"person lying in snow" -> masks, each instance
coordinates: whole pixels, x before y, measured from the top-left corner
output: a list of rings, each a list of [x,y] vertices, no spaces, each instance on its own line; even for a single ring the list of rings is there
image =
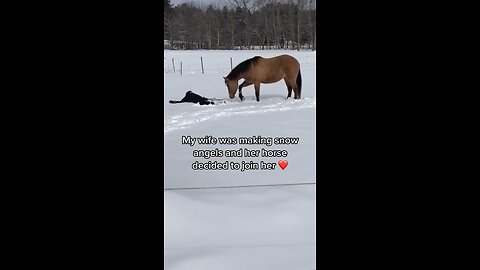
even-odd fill
[[[216,99],[212,99],[206,98],[194,93],[191,91],[187,91],[185,96],[182,100],[178,101],[171,100],[168,102],[173,104],[178,103],[198,103],[201,105],[208,105],[212,104],[212,105],[216,104],[211,100],[218,100]]]

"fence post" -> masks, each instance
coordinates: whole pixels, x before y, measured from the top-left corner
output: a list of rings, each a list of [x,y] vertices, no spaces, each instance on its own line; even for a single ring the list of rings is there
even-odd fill
[[[175,73],[175,69],[174,58],[172,58],[172,62],[173,68],[174,73]]]
[[[181,75],[183,75],[183,70],[182,61],[181,64]]]
[[[232,70],[233,70],[232,59],[232,57],[230,57],[231,69]]]
[[[201,64],[202,70],[202,74],[204,74],[203,60],[202,56],[201,59]]]

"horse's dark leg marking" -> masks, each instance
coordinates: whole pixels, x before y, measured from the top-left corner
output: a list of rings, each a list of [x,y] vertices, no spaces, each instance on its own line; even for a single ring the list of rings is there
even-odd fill
[[[293,88],[294,94],[294,99],[299,99],[298,91],[298,87],[295,82],[295,87]]]
[[[298,74],[296,78],[293,82],[294,86],[293,90],[294,90],[295,95],[294,99],[300,99],[301,95],[301,91],[300,93],[301,87],[301,78],[300,71],[298,71]]]
[[[288,83],[286,79],[284,79],[287,87],[288,94],[287,99],[291,97],[292,92],[292,88],[289,83]]]
[[[239,96],[242,102],[244,99],[244,97],[242,93],[242,88],[248,86],[252,84],[252,83],[245,81],[239,86]]]
[[[255,93],[257,102],[261,101],[260,100],[259,96],[260,90],[260,83],[254,85],[255,89]]]

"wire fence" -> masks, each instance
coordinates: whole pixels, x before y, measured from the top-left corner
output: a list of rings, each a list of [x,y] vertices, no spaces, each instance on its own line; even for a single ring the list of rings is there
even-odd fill
[[[164,57],[164,73],[168,74],[173,73],[181,75],[190,74],[207,74],[216,73],[228,74],[234,67],[240,63],[240,62],[234,60],[233,57],[226,58],[220,62],[217,61],[211,62],[203,57],[198,57],[198,62],[197,59],[185,59],[181,60],[173,58],[168,58]],[[316,61],[308,61],[301,64],[301,68],[306,68],[316,66]]]

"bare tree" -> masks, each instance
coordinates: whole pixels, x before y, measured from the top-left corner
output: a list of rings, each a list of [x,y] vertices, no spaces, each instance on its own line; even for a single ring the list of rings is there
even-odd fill
[[[242,45],[250,48],[251,40],[251,32],[254,32],[252,21],[252,13],[256,10],[257,2],[253,0],[228,0],[231,6],[236,10],[238,22],[242,29],[238,33],[242,35],[243,44]]]
[[[299,52],[301,44],[300,40],[301,30],[300,26],[301,22],[301,13],[305,4],[305,1],[307,0],[297,0],[297,6],[298,10],[297,19],[297,49]]]
[[[234,49],[238,46],[245,47],[250,49],[259,46],[263,49],[267,46],[274,49],[283,48],[300,50],[305,44],[309,49],[316,50],[316,9],[314,0],[223,0],[228,2],[228,6],[201,5],[197,3],[188,3],[176,6],[169,5],[164,14],[164,36],[169,39],[172,46],[187,49],[205,48],[210,49],[220,49],[225,48]]]

